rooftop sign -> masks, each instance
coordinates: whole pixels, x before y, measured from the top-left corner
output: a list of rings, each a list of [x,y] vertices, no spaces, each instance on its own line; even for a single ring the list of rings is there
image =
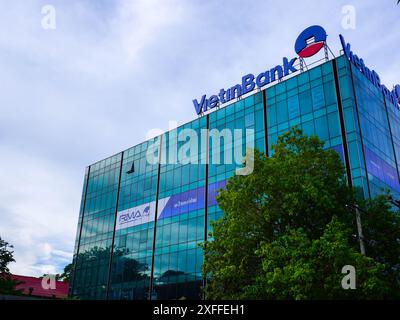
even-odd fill
[[[250,92],[256,88],[254,87],[261,88],[270,83],[280,79],[298,70],[294,67],[297,57],[290,59],[284,57],[281,65],[278,65],[264,72],[262,72],[256,76],[253,74],[244,75],[240,84],[237,84],[227,89],[220,89],[219,93],[211,96],[209,98],[204,94],[200,100],[194,99],[193,104],[197,114],[199,115],[218,106],[219,104],[223,104]],[[304,30],[299,36],[296,41],[295,48],[296,53],[302,58],[310,57],[318,53],[325,44],[327,36],[325,30],[320,26],[311,26]]]
[[[250,73],[242,77],[241,82],[227,89],[222,88],[217,94],[212,95],[208,98],[205,93],[200,100],[194,99],[193,103],[196,113],[200,115],[207,111],[217,107],[252,91],[257,87],[259,89],[294,72],[298,71],[294,65],[298,57],[290,59],[284,57],[281,64],[261,73],[256,76]],[[380,78],[376,72],[366,67],[363,60],[351,51],[351,45],[345,41],[342,35],[339,35],[345,56],[359,70],[381,91],[387,99],[396,105],[400,111],[400,85],[396,85],[392,91],[380,83]],[[307,28],[298,36],[294,47],[296,52],[301,60],[312,56],[319,52],[326,44],[327,34],[323,27],[316,25]]]

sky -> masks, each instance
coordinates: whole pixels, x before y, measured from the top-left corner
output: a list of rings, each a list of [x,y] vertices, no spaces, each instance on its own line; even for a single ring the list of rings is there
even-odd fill
[[[9,1],[1,0],[0,21],[0,237],[14,246],[15,263],[10,264],[10,271],[16,274],[39,276],[45,273],[59,273],[72,259],[85,167],[97,161],[144,141],[148,132],[155,128],[168,131],[169,120],[182,124],[197,117],[192,102],[194,98],[200,99],[203,94],[212,95],[239,82],[242,76],[251,73],[258,74],[282,62],[282,57],[295,57],[294,42],[302,30],[311,25],[321,24],[328,32],[328,45],[337,56],[340,48],[339,33],[352,45],[352,50],[365,60],[366,66],[376,70],[388,88],[400,82],[400,61],[397,57],[400,37],[400,7],[395,0],[322,1],[318,0],[257,1],[219,0],[83,0]],[[46,28],[49,16],[45,5],[51,5],[55,13],[55,28]],[[354,7],[355,19],[349,21],[343,12],[345,5]]]

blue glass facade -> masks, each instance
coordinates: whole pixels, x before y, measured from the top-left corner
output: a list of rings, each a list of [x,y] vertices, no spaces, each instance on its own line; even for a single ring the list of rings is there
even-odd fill
[[[86,168],[74,255],[74,269],[69,294],[85,299],[176,299],[180,298],[199,299],[203,280],[201,272],[203,254],[199,244],[206,239],[212,220],[217,219],[223,214],[215,200],[215,196],[240,165],[226,160],[238,150],[244,155],[247,142],[253,141],[255,147],[270,156],[273,152],[271,146],[277,141],[277,137],[293,126],[299,126],[305,134],[318,136],[325,142],[325,146],[338,152],[346,168],[349,183],[356,187],[360,197],[373,197],[385,188],[396,194],[400,192],[399,176],[400,142],[400,119],[398,109],[347,60],[341,56],[248,96],[157,137],[90,166]],[[186,134],[187,128],[201,137],[206,128],[209,133],[199,143],[195,154],[190,154],[191,162],[175,164],[170,158],[185,145],[186,139],[176,139]],[[221,131],[239,129],[242,136],[233,135],[231,144],[227,145],[227,139],[215,140],[208,136],[215,129]],[[154,157],[161,161],[152,163],[148,158],[149,147],[154,151]],[[209,159],[204,164],[200,159]],[[244,129],[250,130],[248,135]]]

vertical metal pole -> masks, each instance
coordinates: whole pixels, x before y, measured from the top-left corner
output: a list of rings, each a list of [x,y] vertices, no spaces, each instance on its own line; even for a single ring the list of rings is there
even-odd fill
[[[329,59],[329,57],[327,45],[325,42],[324,46],[324,50],[325,60],[328,61]]]
[[[207,241],[208,237],[208,184],[209,178],[208,180],[209,170],[209,130],[210,126],[209,121],[209,115],[207,115],[206,124],[206,154],[205,175],[204,200],[204,224],[203,235],[204,241]],[[207,283],[207,276],[203,274],[202,284],[203,292],[200,299],[204,300],[206,299],[204,289],[206,287]],[[204,249],[203,254],[203,264],[205,259],[205,258]]]
[[[268,158],[269,157],[269,153],[268,134],[268,122],[267,103],[267,97],[266,93],[267,91],[265,88],[262,92],[263,113],[264,117],[264,138],[265,150],[265,154]]]
[[[360,245],[360,250],[363,255],[366,255],[365,248],[363,240],[363,235],[361,222],[361,218],[359,209],[358,205],[355,205],[356,219],[358,234],[359,241]]]
[[[124,157],[124,153],[122,150],[121,155],[121,160],[120,158],[121,163],[120,165],[119,172],[118,187],[116,197],[116,207],[114,215],[113,233],[111,246],[110,251],[110,257],[108,270],[107,283],[106,291],[105,296],[105,300],[109,300],[110,287],[111,283],[111,276],[113,260],[114,249],[116,232],[116,226],[118,211],[119,202],[121,185],[122,174],[122,170]]]
[[[158,165],[157,177],[156,198],[155,210],[154,225],[153,238],[152,249],[151,272],[150,276],[150,280],[148,296],[148,300],[156,300],[157,298],[156,293],[154,289],[154,268],[155,258],[156,244],[157,234],[158,208],[159,198],[160,186],[161,164],[162,159],[163,139],[163,135],[159,135],[160,139]]]
[[[350,163],[348,143],[347,138],[347,134],[345,125],[343,105],[342,101],[339,78],[338,70],[337,65],[337,61],[335,58],[332,63],[335,85],[338,109],[339,120],[341,131],[342,144],[343,148],[344,155],[344,159],[346,171],[348,183],[350,187],[353,185],[352,180],[352,176]]]

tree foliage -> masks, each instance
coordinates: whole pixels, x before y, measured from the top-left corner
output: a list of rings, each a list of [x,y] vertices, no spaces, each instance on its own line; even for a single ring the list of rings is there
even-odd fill
[[[212,240],[204,243],[205,256],[203,271],[209,279],[205,291],[206,297],[212,299],[314,299],[337,298],[377,298],[390,296],[394,290],[387,275],[391,273],[393,281],[399,255],[398,232],[399,225],[398,218],[390,211],[383,197],[362,204],[368,208],[368,214],[365,218],[365,234],[376,242],[369,242],[367,246],[370,255],[366,256],[359,253],[354,214],[346,205],[356,203],[355,193],[347,184],[344,168],[336,151],[323,149],[323,142],[316,137],[303,136],[299,129],[295,128],[281,136],[273,147],[273,155],[269,158],[255,150],[253,174],[245,176],[235,176],[229,179],[226,189],[219,193],[217,201],[224,214],[218,221],[214,221],[210,236]],[[353,265],[357,272],[357,290],[343,290],[341,280],[345,275],[341,273],[343,265]],[[390,226],[390,239],[384,237],[384,230]],[[377,218],[387,220],[377,224]],[[392,247],[389,251],[383,248],[387,246]]]
[[[13,251],[9,250],[14,247],[0,237],[0,293],[5,294],[11,294],[20,293],[15,288],[18,282],[12,279],[8,266],[10,262],[15,262],[13,255]]]
[[[63,270],[63,273],[59,274],[56,275],[56,280],[63,281],[69,283],[70,283],[71,279],[71,276],[73,268],[73,263],[70,263],[66,265]]]

